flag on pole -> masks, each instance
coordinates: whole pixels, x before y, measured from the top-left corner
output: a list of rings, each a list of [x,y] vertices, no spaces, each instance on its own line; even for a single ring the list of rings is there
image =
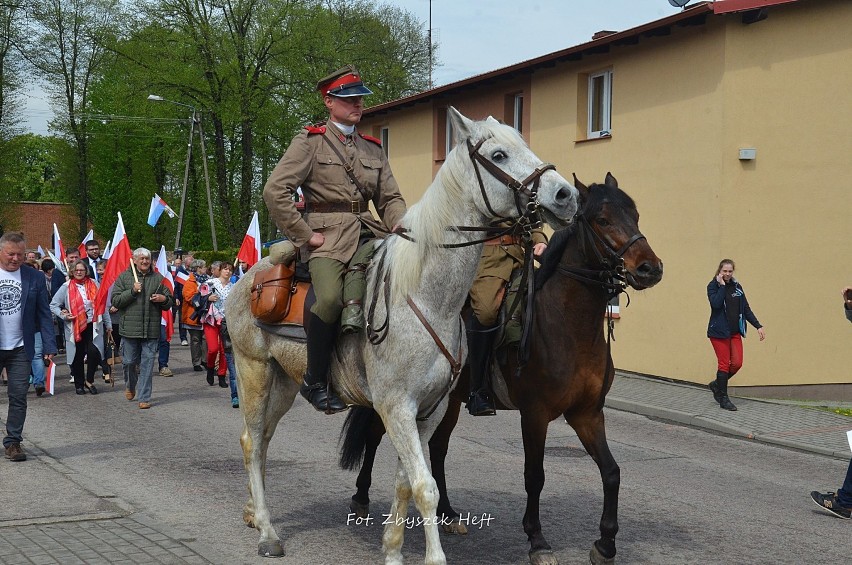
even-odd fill
[[[45,373],[45,389],[50,395],[54,395],[54,387],[56,366],[52,359],[51,359],[48,367]]]
[[[87,254],[86,253],[86,243],[94,238],[93,229],[90,229],[87,235],[83,239],[78,247],[79,253],[81,258],[85,258]]]
[[[161,274],[164,278],[163,284],[168,288],[170,292],[174,295],[174,281],[167,263],[166,252],[164,245],[162,245],[155,266],[155,270]],[[161,325],[165,326],[165,334],[166,341],[170,342],[174,331],[174,325],[173,308],[162,311]]]
[[[66,261],[66,257],[65,250],[60,237],[58,229],[55,223],[53,224],[54,232],[54,250],[57,255],[59,259],[59,263],[57,265],[60,263],[64,265]]]
[[[157,223],[164,210],[171,218],[177,217],[175,213],[166,203],[163,198],[155,193],[154,197],[152,199],[147,222],[150,226],[154,227]]]
[[[129,268],[132,257],[132,252],[130,247],[129,240],[124,230],[123,222],[120,211],[118,214],[118,221],[113,239],[111,240],[113,243],[112,247],[95,301],[94,312],[94,316],[102,315],[106,309],[109,292],[119,275],[125,270]]]
[[[41,258],[43,258],[47,255],[41,245],[38,245],[37,251],[40,257]]]
[[[258,216],[258,212],[255,210],[251,222],[243,241],[237,255],[237,259],[245,262],[249,268],[260,261],[261,251],[261,240],[259,231]]]
[[[108,241],[105,246],[102,253],[101,258],[106,261],[109,257],[111,252],[111,241]]]
[[[67,272],[65,266],[65,264],[60,261],[53,253],[48,250],[48,257],[53,261],[55,268],[59,270],[62,273],[67,276]]]

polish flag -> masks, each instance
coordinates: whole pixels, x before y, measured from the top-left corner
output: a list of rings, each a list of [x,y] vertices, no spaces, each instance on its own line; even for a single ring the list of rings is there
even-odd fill
[[[108,241],[105,246],[102,252],[101,258],[104,260],[108,259],[111,253],[111,241]]]
[[[174,278],[177,284],[185,285],[189,278],[189,274],[185,271],[181,270],[177,270],[175,273]]]
[[[50,395],[54,395],[54,386],[55,378],[56,366],[52,359],[45,373],[45,389]]]
[[[120,211],[118,214],[118,221],[113,239],[111,240],[113,243],[112,247],[95,301],[94,312],[95,317],[103,314],[107,307],[108,295],[111,288],[120,274],[129,268],[132,260],[132,253],[128,238],[125,232]]]
[[[162,244],[155,267],[155,270],[161,274],[164,278],[163,284],[168,288],[170,292],[174,295],[174,281],[167,263],[165,246]],[[170,342],[174,331],[174,324],[173,309],[170,308],[162,312],[162,316],[161,325],[165,326],[166,337],[166,341]]]
[[[86,243],[94,238],[93,229],[90,229],[87,235],[83,239],[78,247],[79,253],[81,258],[85,258],[87,256],[86,251]]]
[[[58,229],[55,223],[53,224],[54,234],[54,250],[60,262],[64,265],[66,262],[66,257],[65,250],[60,237]]]
[[[152,199],[147,222],[152,227],[156,226],[157,223],[164,210],[172,218],[176,217],[175,213],[166,203],[164,199],[155,193],[154,197]]]
[[[41,258],[45,258],[47,254],[44,250],[41,245],[38,245],[37,251],[39,255]]]
[[[249,268],[260,261],[261,251],[261,240],[259,231],[258,212],[255,211],[248,229],[237,255],[237,260],[245,261]]]

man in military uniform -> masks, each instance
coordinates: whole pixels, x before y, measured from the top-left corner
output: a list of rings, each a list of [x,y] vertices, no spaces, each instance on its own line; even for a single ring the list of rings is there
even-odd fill
[[[490,361],[497,332],[499,312],[513,271],[524,263],[524,252],[519,235],[504,235],[486,241],[482,252],[477,274],[470,291],[470,301],[473,313],[470,330],[468,334],[470,377],[470,395],[466,406],[470,414],[475,416],[496,415],[494,401],[489,394],[486,379],[491,365]],[[534,257],[539,257],[547,247],[545,235],[539,230],[533,230],[532,235]],[[502,224],[499,226],[507,228],[511,224]]]
[[[306,324],[307,340],[307,370],[300,393],[318,410],[331,413],[346,409],[345,405],[327,384],[329,366],[338,333],[340,315],[343,308],[342,291],[347,264],[355,253],[362,235],[381,236],[364,228],[363,220],[374,222],[368,204],[373,203],[386,229],[395,229],[406,212],[406,206],[379,140],[359,133],[355,127],[362,117],[364,95],[373,94],[363,83],[355,67],[347,66],[320,80],[317,87],[329,112],[327,123],[307,127],[294,138],[265,185],[264,200],[277,226],[301,251],[303,260],[308,262],[316,299]],[[295,208],[294,195],[300,186],[305,200],[304,216]]]

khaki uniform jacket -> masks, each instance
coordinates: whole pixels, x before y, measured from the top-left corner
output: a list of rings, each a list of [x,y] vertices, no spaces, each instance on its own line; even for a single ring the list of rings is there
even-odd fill
[[[317,128],[306,129],[296,136],[273,171],[264,188],[263,197],[272,218],[281,231],[298,247],[304,246],[314,232],[323,233],[326,243],[312,251],[302,248],[303,261],[313,257],[324,257],[348,263],[357,249],[361,225],[356,215],[351,213],[306,213],[304,219],[296,208],[293,197],[300,185],[308,207],[313,203],[338,203],[364,199],[345,171],[341,160],[329,146],[333,143],[354,169],[354,173],[366,190],[386,228],[390,229],[401,220],[406,211],[406,206],[383,150],[379,144],[361,137],[356,130],[352,136],[346,137],[329,121],[323,133],[316,133]],[[373,218],[368,210],[359,215],[368,220]]]
[[[500,245],[494,245],[485,245],[482,251],[481,258],[476,278],[487,277],[497,277],[506,281],[510,279],[512,271],[524,261],[524,249],[520,244]],[[532,231],[531,237],[534,244],[548,242],[542,230],[537,229]],[[500,227],[509,227],[508,223],[502,223]]]

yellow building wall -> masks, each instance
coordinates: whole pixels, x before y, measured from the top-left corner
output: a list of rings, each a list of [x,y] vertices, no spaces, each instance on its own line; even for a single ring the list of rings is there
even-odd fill
[[[666,268],[660,285],[644,292],[630,291],[630,306],[623,297],[612,354],[617,368],[706,384],[715,376],[716,360],[706,334],[709,310],[705,289],[722,257],[737,261],[736,276],[742,283],[755,314],[766,327],[767,339],[761,343],[752,327],[745,342],[745,366],[730,384],[741,386],[849,383],[850,326],[843,315],[840,288],[852,284],[852,188],[852,106],[847,102],[852,88],[852,1],[816,0],[772,8],[768,20],[745,26],[738,15],[709,16],[706,25],[673,28],[670,36],[642,37],[637,45],[613,46],[609,52],[532,73],[525,105],[529,116],[528,138],[532,149],[568,179],[574,171],[584,183],[601,182],[609,170],[636,201],[641,216],[640,227]],[[431,182],[433,109],[429,102],[364,121],[370,124],[386,119],[391,123],[391,164],[409,202],[415,202],[423,191],[404,187],[426,187]],[[578,94],[586,91],[577,76],[609,68],[613,71],[612,138],[585,141],[579,134],[584,119],[578,120]],[[755,161],[739,161],[739,148],[757,148]],[[458,100],[463,107],[477,96],[475,89]],[[498,86],[488,85],[488,99]]]

